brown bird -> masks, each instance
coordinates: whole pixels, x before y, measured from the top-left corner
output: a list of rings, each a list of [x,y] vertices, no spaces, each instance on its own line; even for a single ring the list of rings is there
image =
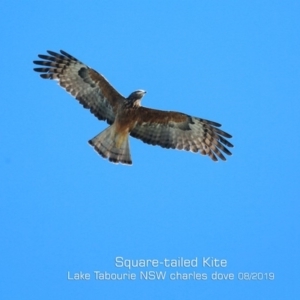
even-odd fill
[[[152,145],[159,145],[164,148],[170,148],[195,152],[199,152],[204,155],[208,155],[213,161],[218,161],[217,157],[222,160],[226,160],[222,152],[230,156],[232,153],[224,146],[233,147],[233,145],[224,138],[231,138],[231,135],[217,128],[222,126],[218,123],[178,112],[157,110],[141,106],[141,100],[147,91],[139,90],[132,93],[126,98],[116,91],[104,77],[96,71],[81,62],[61,49],[60,54],[51,51],[47,51],[49,55],[37,55],[42,61],[34,61],[34,64],[45,66],[41,68],[33,68],[37,72],[41,72],[40,76],[45,79],[53,79],[58,81],[59,85],[74,96],[84,107],[89,109],[99,120],[106,120],[110,126],[92,139],[89,142],[99,154],[115,163],[132,164],[128,139],[130,135]]]

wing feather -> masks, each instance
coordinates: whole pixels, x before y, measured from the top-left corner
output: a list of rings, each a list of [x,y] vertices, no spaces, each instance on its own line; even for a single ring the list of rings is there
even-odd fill
[[[156,110],[143,107],[139,107],[136,111],[135,117],[136,121],[135,125],[130,134],[134,137],[139,139],[146,143],[153,145],[159,145],[165,148],[175,148],[181,150],[196,152],[199,152],[204,155],[208,155],[213,161],[217,161],[218,158],[225,161],[226,159],[223,153],[231,156],[231,152],[224,146],[233,147],[233,145],[224,138],[231,138],[231,135],[217,128],[221,126],[219,123],[191,116],[181,113]]]
[[[119,105],[124,102],[125,98],[116,91],[103,76],[96,71],[90,68],[69,54],[62,50],[61,49],[61,54],[51,51],[47,51],[49,55],[38,55],[41,61],[33,61],[37,65],[46,66],[42,68],[34,68],[35,72],[43,73],[39,75],[45,79],[52,79],[57,80],[60,85],[67,91],[73,95],[84,107],[89,109],[99,120],[106,120],[109,124],[113,123]]]

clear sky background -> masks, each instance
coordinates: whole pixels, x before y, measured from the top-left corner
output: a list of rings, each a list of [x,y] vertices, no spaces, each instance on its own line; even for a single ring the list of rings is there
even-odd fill
[[[1,295],[8,299],[300,299],[299,272],[299,208],[300,192],[299,183],[300,43],[300,1],[90,1],[4,1],[0,3],[1,83],[0,135],[0,237]],[[155,147],[130,138],[133,166],[114,165],[101,157],[86,143],[108,125],[99,121],[54,82],[40,79],[33,69],[33,60],[48,50],[59,51],[61,48],[103,74],[117,90],[125,96],[137,89],[148,90],[142,105],[160,109],[179,111],[221,123],[223,129],[233,135],[233,156],[226,162],[215,163],[201,155]],[[198,267],[150,267],[130,269],[114,265],[116,257],[133,260],[142,259],[198,259]],[[118,274],[136,274],[136,280],[95,280],[94,271]],[[207,280],[171,280],[170,275],[177,272],[206,274]],[[202,259],[209,257],[227,260],[227,267],[202,267]],[[165,280],[140,280],[140,272],[165,271]],[[90,273],[90,280],[68,280],[68,271],[71,276],[79,272]],[[212,280],[214,272],[222,273],[223,280]],[[252,273],[252,280],[241,280],[248,278],[246,273]],[[225,280],[231,272],[234,280]],[[275,273],[275,280],[269,279],[270,273]]]

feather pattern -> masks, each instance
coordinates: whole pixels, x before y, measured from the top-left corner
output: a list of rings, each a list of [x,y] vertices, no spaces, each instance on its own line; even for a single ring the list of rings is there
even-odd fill
[[[231,152],[224,146],[230,147],[234,146],[224,138],[231,138],[231,135],[219,129],[221,125],[215,122],[191,116],[176,112],[158,111],[140,107],[137,112],[138,116],[136,124],[131,131],[130,135],[141,140],[146,143],[153,145],[159,145],[164,148],[170,148],[195,152],[199,152],[204,155],[208,155],[213,161],[217,161],[218,158],[225,161],[226,159],[223,153],[231,156]]]
[[[231,155],[227,147],[234,147],[227,139],[231,138],[231,135],[219,129],[221,125],[218,123],[178,112],[157,110],[139,106],[145,91],[141,90],[135,91],[125,98],[115,90],[103,76],[61,49],[60,54],[52,51],[47,51],[49,55],[38,55],[41,60],[33,61],[37,65],[43,66],[34,69],[42,78],[57,80],[60,86],[76,98],[84,107],[89,109],[98,119],[107,121],[111,126],[93,138],[89,142],[99,154],[115,163],[132,164],[129,146],[128,136],[130,135],[152,145],[158,145],[162,147],[189,151],[209,156],[213,161],[226,160],[224,154]]]
[[[39,55],[39,58],[44,59],[41,61],[34,61],[35,64],[45,66],[42,68],[35,68],[34,71],[42,73],[41,77],[45,79],[53,79],[58,81],[59,85],[75,97],[82,104],[84,108],[88,108],[98,119],[105,120],[110,124],[112,124],[115,118],[116,111],[119,105],[125,101],[125,98],[116,91],[101,74],[90,68],[66,52],[61,50],[61,55],[52,51],[47,51],[49,55]]]

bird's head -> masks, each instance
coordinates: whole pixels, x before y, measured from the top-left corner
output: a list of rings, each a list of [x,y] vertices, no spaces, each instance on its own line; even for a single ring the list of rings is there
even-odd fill
[[[146,91],[142,90],[139,90],[132,92],[128,97],[127,99],[129,104],[130,103],[133,106],[141,106],[140,101],[141,103],[141,100],[146,93]]]

